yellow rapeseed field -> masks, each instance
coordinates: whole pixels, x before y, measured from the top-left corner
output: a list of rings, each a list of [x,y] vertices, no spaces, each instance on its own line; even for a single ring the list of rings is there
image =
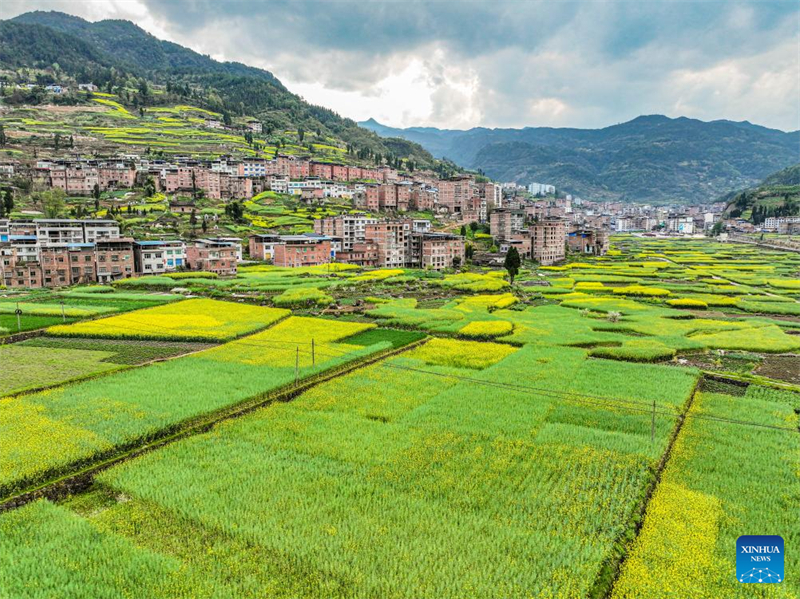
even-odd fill
[[[149,339],[166,339],[223,341],[260,330],[288,315],[288,310],[259,307],[250,305],[206,299],[191,299],[185,301],[149,308],[111,317],[68,325],[59,325],[48,328],[48,333],[55,336]]]

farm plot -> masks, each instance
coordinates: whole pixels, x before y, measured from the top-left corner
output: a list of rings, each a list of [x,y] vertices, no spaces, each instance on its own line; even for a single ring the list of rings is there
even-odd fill
[[[257,331],[288,315],[288,311],[206,299],[192,299],[161,306],[140,310],[122,315],[65,326],[54,326],[47,330],[50,335],[69,337],[93,337],[143,339],[171,339],[201,341],[224,341]]]
[[[544,305],[518,310],[510,309],[517,300],[512,294],[480,295],[457,299],[439,308],[419,309],[414,298],[385,301],[366,313],[388,325],[470,337],[490,338],[514,344],[566,345],[594,348],[591,353],[597,357],[636,361],[657,361],[674,357],[678,351],[713,349],[738,349],[763,352],[784,352],[800,349],[800,337],[787,334],[773,322],[760,319],[738,319],[734,321],[687,316],[679,310],[617,297],[571,294],[559,297],[561,305]]]
[[[743,598],[760,597],[796,597],[800,595],[800,563],[796,551],[787,550],[785,554],[785,580],[777,585],[742,584],[735,579],[735,549],[737,536],[748,534],[775,534],[783,537],[787,548],[800,544],[800,452],[798,448],[798,413],[800,396],[750,385],[744,397],[706,391],[700,394],[690,412],[663,477],[649,504],[641,533],[634,544],[613,592],[614,599],[709,597]],[[729,423],[691,418],[695,415],[740,419],[787,430],[751,427],[747,429]]]
[[[10,345],[0,346],[0,364],[4,365],[0,371],[0,397],[28,390],[64,383],[78,378],[124,368],[151,360],[178,355],[201,349],[208,345],[195,343],[116,341],[89,339],[71,339],[40,337]]]
[[[4,441],[4,450],[0,455],[0,497],[55,474],[176,428],[188,420],[250,400],[262,397],[295,381],[345,364],[392,346],[388,341],[364,347],[345,344],[336,341],[374,327],[370,324],[348,323],[305,318],[291,318],[261,333],[184,357],[28,395],[0,399],[0,436]]]
[[[12,576],[0,560],[0,580],[8,580],[10,593],[26,587],[57,594],[67,582],[58,574],[60,545],[69,543],[74,558],[89,560],[76,592],[112,589],[131,584],[130,561],[140,564],[141,587],[155,596],[253,596],[267,592],[273,597],[343,597],[584,596],[594,583],[604,561],[613,557],[615,543],[626,531],[675,424],[673,414],[692,392],[697,372],[657,366],[587,360],[584,349],[512,346],[436,339],[405,354],[315,387],[291,403],[272,406],[109,470],[100,477],[98,491],[69,504],[73,511],[42,502],[0,518],[4,546],[24,567],[25,576]],[[44,559],[26,539],[40,538],[59,525],[70,533],[43,550],[54,552],[53,560]],[[650,414],[635,410],[638,401],[659,405],[654,444],[650,442]],[[541,389],[498,386],[500,380]],[[599,399],[590,403],[578,393],[595,393]],[[662,385],[648,384],[657,375]]]

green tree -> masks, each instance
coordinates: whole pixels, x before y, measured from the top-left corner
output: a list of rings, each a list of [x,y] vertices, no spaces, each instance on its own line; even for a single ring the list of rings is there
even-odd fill
[[[5,191],[3,203],[4,204],[5,214],[9,216],[13,210],[15,205],[14,200],[13,191],[9,189]]]
[[[460,234],[462,237],[466,237],[467,236],[467,232],[466,225],[462,225],[461,229],[460,230]]]
[[[144,190],[146,197],[150,197],[154,196],[156,192],[156,188],[154,179],[150,175],[147,179],[144,186]]]
[[[0,146],[5,146],[7,142],[7,138],[3,124],[0,124]]]
[[[54,188],[44,192],[38,192],[34,194],[34,201],[39,207],[44,214],[46,218],[58,218],[64,212],[66,205],[65,199],[66,195],[62,189],[58,188]]]
[[[521,259],[518,250],[512,246],[509,249],[506,255],[504,263],[504,267],[507,271],[509,276],[509,280],[512,285],[521,265]]]

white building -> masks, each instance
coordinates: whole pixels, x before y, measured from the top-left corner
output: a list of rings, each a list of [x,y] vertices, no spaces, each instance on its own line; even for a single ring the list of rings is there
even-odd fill
[[[160,274],[174,270],[185,265],[186,261],[186,244],[180,240],[160,240],[156,241],[134,241],[134,249],[135,269],[137,273],[148,274]]]
[[[84,220],[62,219],[34,219],[35,234],[41,247],[67,243],[94,243],[98,240],[105,239],[117,239],[121,237],[118,223],[113,220]]]
[[[800,216],[797,217],[770,217],[765,219],[763,223],[762,228],[769,231],[778,231],[781,227],[779,226],[792,223],[800,223]]]
[[[555,193],[555,186],[547,184],[537,183],[534,182],[528,185],[528,192],[533,195],[541,194],[544,195]]]
[[[694,234],[694,220],[691,216],[681,215],[679,216],[672,216],[667,219],[667,230],[670,232],[690,235]]]

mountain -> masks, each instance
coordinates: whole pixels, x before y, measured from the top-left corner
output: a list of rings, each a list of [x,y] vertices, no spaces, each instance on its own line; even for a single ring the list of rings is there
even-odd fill
[[[174,43],[160,40],[129,21],[111,20],[92,22],[60,12],[34,11],[0,22],[0,71],[15,73],[25,69],[34,69],[40,82],[59,82],[60,77],[68,76],[82,82],[91,81],[105,90],[111,88],[130,89],[132,80],[164,88],[166,93],[135,99],[137,103],[157,103],[170,99],[233,115],[258,118],[271,130],[298,130],[313,131],[342,141],[361,159],[410,159],[418,166],[429,167],[439,164],[420,146],[403,139],[384,139],[326,108],[310,104],[291,92],[269,71],[233,62],[221,62]]]
[[[772,174],[765,178],[759,185],[743,190],[728,193],[719,200],[727,203],[726,211],[732,218],[741,217],[749,218],[754,224],[760,224],[768,217],[775,216],[779,217],[800,215],[800,164],[795,164]]]
[[[599,129],[532,127],[520,129],[498,129],[474,128],[466,131],[416,127],[405,129],[387,127],[371,119],[359,124],[383,136],[403,137],[420,144],[437,157],[447,157],[463,167],[477,169],[496,179],[521,183],[542,182],[586,198],[633,200],[655,202],[708,202],[727,192],[753,185],[772,172],[796,162],[800,156],[800,132],[787,133],[745,122],[719,121],[705,122],[684,117],[674,119],[659,115],[639,116],[628,122]]]

